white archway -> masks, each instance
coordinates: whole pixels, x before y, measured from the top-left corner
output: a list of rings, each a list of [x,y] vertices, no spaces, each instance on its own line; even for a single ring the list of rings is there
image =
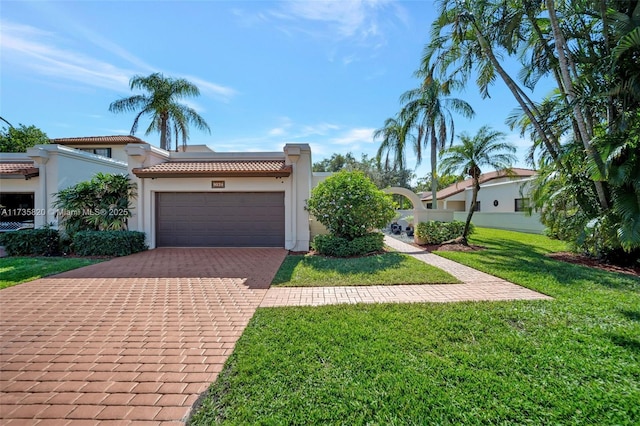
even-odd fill
[[[453,211],[427,209],[418,196],[412,191],[408,189],[400,187],[391,187],[383,189],[384,193],[392,194],[396,194],[404,196],[412,203],[413,209],[414,223],[425,222],[432,220],[443,221],[448,222],[453,221]]]

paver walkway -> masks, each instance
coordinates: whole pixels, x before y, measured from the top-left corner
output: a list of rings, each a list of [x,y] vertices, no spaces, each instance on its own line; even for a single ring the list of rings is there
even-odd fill
[[[57,425],[90,424],[182,424],[196,399],[214,380],[260,302],[286,254],[284,249],[156,249],[29,282],[0,291],[0,424],[53,424]]]
[[[410,255],[420,260],[444,270],[460,280],[463,284],[371,286],[342,286],[315,288],[311,287],[273,287],[268,290],[260,306],[263,307],[319,305],[347,303],[423,302],[486,301],[551,299],[550,297],[444,258],[424,251],[391,237],[385,236],[385,243],[396,250]]]
[[[465,284],[305,288],[268,288],[286,253],[283,249],[158,249],[109,261],[5,289],[0,292],[0,424],[53,425],[96,424],[182,424],[198,396],[213,382],[257,307],[352,303],[535,299],[551,299],[546,296],[420,250],[388,237],[386,243],[398,250],[441,268],[459,278]]]

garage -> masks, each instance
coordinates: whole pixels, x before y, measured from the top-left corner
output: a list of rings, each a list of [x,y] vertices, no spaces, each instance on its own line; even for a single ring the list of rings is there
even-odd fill
[[[156,247],[284,247],[285,237],[285,213],[284,192],[226,192],[222,193],[200,192],[157,192],[155,198],[156,234]]]

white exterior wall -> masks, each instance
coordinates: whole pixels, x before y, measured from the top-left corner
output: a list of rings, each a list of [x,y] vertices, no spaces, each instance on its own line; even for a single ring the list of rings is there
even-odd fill
[[[96,149],[111,148],[111,159],[114,160],[126,163],[128,160],[128,156],[125,150],[125,145],[112,145],[98,144],[76,145],[71,146],[61,145],[74,149]]]
[[[97,172],[127,174],[127,167],[125,163],[80,151],[60,145],[38,145],[26,151],[28,158],[35,161],[40,170],[38,180],[38,187],[35,193],[34,202],[36,211],[44,213],[35,217],[35,228],[51,223],[57,226],[56,211],[53,206],[55,199],[55,193],[83,181],[90,180]]]
[[[465,196],[464,190],[445,199],[438,199],[438,209],[445,210],[452,210],[456,211],[460,210],[464,210]],[[430,202],[422,202],[425,206]]]
[[[474,212],[472,219],[472,223],[478,227],[482,227],[500,229],[539,234],[543,233],[545,228],[540,221],[540,214],[534,211],[531,216],[524,212],[495,213],[479,212]],[[454,212],[454,220],[466,221],[467,216],[467,212]]]
[[[311,166],[311,155],[309,146],[305,144],[289,144],[284,147],[284,152],[246,153],[184,152],[168,152],[149,145],[139,144],[129,144],[127,148],[130,174],[138,186],[138,197],[134,204],[138,207],[130,221],[130,229],[145,232],[149,248],[156,248],[155,223],[155,193],[160,192],[284,192],[285,210],[285,248],[294,251],[308,251],[310,235],[309,226],[309,215],[304,207],[310,193],[312,183]],[[292,166],[293,172],[289,177],[278,178],[274,177],[205,177],[191,178],[187,177],[139,178],[132,173],[132,169],[151,166],[171,160],[180,161],[199,161],[266,160],[270,159],[283,160]],[[211,181],[225,180],[225,188],[212,188]]]
[[[522,180],[502,182],[503,183],[494,183],[493,181],[489,184],[483,185],[478,193],[478,199],[481,203],[481,212],[492,213],[502,212],[501,213],[515,212],[515,199],[529,197],[529,184],[532,179],[522,179]],[[472,198],[472,189],[465,190],[466,200],[466,205],[469,206]],[[494,206],[494,201],[498,201],[498,206]]]

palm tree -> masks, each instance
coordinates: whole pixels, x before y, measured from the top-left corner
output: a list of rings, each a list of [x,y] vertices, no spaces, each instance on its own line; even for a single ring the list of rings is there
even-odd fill
[[[418,131],[415,145],[418,165],[422,160],[422,147],[430,146],[432,208],[437,209],[437,189],[438,185],[437,174],[437,154],[446,147],[448,140],[450,146],[453,142],[454,130],[454,122],[451,112],[455,111],[467,118],[472,118],[475,113],[470,104],[463,100],[456,98],[447,97],[452,89],[458,87],[458,82],[451,80],[440,82],[433,77],[433,66],[425,71],[421,70],[416,73],[424,78],[421,87],[405,92],[401,97],[401,102],[406,103],[401,112],[407,128],[414,128]]]
[[[406,161],[405,151],[407,147],[407,142],[409,142],[415,147],[415,139],[408,133],[408,129],[399,116],[395,118],[387,118],[384,123],[383,127],[376,130],[373,134],[373,140],[382,138],[381,144],[377,152],[377,158],[379,165],[384,156],[384,169],[396,168],[400,170],[405,169]],[[393,160],[389,159],[392,154]]]
[[[463,234],[459,241],[464,245],[468,245],[467,238],[472,217],[477,205],[477,196],[480,189],[479,179],[482,172],[481,168],[488,165],[496,170],[504,170],[509,174],[512,163],[516,160],[515,154],[516,148],[511,144],[504,141],[505,134],[501,132],[492,130],[487,126],[482,126],[476,136],[470,137],[465,133],[459,136],[461,144],[452,146],[443,151],[440,165],[444,174],[458,174],[460,180],[470,176],[472,180],[472,199],[469,209]]]
[[[131,78],[130,83],[131,90],[140,89],[148,93],[120,99],[111,103],[108,110],[116,113],[121,112],[138,111],[131,129],[131,136],[137,132],[140,116],[151,115],[151,122],[145,133],[146,136],[153,132],[160,132],[160,149],[170,150],[172,132],[175,136],[177,152],[178,137],[182,136],[183,148],[189,138],[188,125],[193,124],[199,129],[210,132],[210,128],[203,118],[193,109],[183,104],[176,102],[181,98],[189,96],[199,96],[200,93],[198,87],[186,80],[167,77],[160,73],[155,73],[145,77],[137,75]]]

